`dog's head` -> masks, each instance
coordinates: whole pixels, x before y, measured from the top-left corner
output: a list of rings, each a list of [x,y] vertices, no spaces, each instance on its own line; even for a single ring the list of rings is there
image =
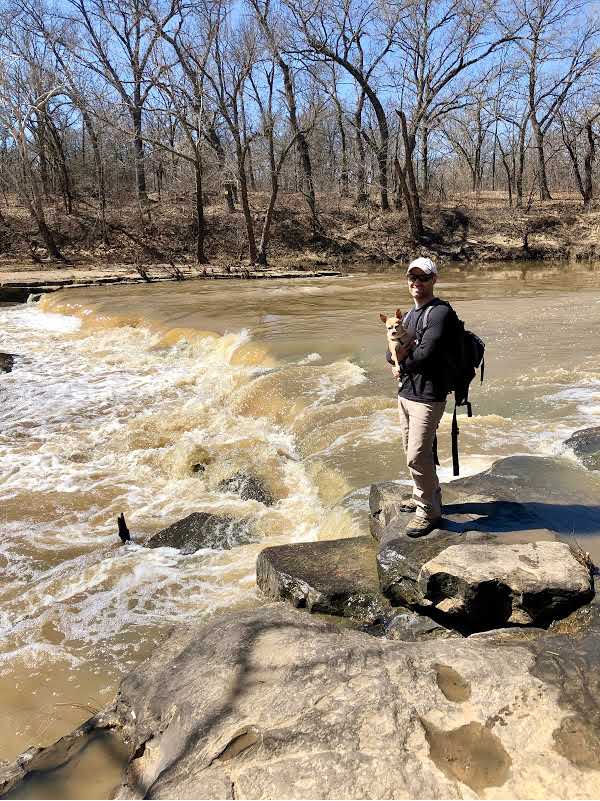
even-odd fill
[[[400,309],[396,309],[395,316],[393,317],[389,317],[382,313],[379,315],[381,320],[386,325],[387,334],[389,339],[399,338],[402,334],[403,330],[402,323],[402,313]]]

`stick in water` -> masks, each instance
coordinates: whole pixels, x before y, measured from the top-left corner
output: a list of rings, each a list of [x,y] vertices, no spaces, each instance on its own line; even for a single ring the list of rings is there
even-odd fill
[[[124,514],[122,513],[117,517],[118,527],[118,534],[122,542],[125,543],[131,540],[131,536],[129,530],[125,521]]]

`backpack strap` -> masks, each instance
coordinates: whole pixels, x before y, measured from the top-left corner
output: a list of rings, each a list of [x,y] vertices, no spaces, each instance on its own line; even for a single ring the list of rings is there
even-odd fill
[[[451,433],[452,451],[453,475],[458,477],[459,473],[459,464],[458,443],[459,429],[457,419],[456,404],[455,404],[452,421]]]

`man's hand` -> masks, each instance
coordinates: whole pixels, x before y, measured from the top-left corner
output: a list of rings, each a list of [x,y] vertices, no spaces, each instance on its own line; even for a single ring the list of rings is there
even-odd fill
[[[396,350],[397,359],[399,363],[403,361],[410,353],[415,342],[411,342],[406,346],[399,346]]]
[[[394,366],[392,366],[392,373],[395,379],[399,380],[400,376],[400,372],[399,369]]]

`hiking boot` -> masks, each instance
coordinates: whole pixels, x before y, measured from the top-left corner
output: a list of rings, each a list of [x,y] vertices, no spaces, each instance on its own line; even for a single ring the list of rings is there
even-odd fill
[[[430,533],[440,525],[441,518],[429,519],[419,516],[415,516],[405,530],[406,535],[412,538],[416,538],[424,536]]]
[[[416,502],[412,496],[408,496],[401,499],[398,508],[400,512],[407,513],[414,513],[417,508]]]

